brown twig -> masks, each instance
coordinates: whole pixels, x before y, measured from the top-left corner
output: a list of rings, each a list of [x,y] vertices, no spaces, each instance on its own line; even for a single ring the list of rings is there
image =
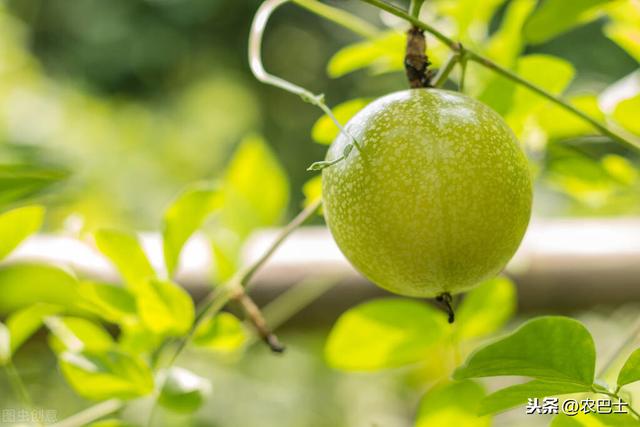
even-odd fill
[[[430,63],[426,54],[426,41],[424,31],[414,26],[407,32],[407,42],[404,63],[406,75],[411,88],[424,88],[431,87],[432,71],[428,69]]]
[[[263,341],[268,345],[272,352],[277,353],[283,353],[285,349],[284,345],[280,343],[276,335],[270,330],[264,317],[260,309],[246,292],[244,288],[238,288],[234,294],[232,299],[238,303],[241,307],[246,316],[247,320],[251,323]]]

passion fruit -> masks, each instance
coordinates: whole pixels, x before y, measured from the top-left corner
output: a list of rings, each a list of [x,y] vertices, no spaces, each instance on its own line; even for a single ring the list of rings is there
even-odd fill
[[[436,89],[411,89],[384,96],[365,107],[346,124],[345,129],[358,143],[359,149],[353,149],[345,159],[322,170],[322,186],[325,219],[338,246],[354,267],[375,284],[394,293],[417,297],[431,297],[462,292],[499,273],[517,250],[525,232],[531,215],[532,187],[528,163],[513,133],[500,116],[486,105],[460,93]],[[342,132],[334,141],[327,154],[328,161],[341,157],[353,140]]]

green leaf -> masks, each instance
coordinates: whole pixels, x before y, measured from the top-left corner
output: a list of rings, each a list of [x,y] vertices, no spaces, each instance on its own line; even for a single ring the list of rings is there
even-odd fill
[[[613,117],[621,125],[630,131],[640,136],[640,120],[638,119],[640,115],[640,94],[636,95],[636,96],[623,100],[616,106]]]
[[[6,322],[11,336],[11,354],[15,354],[19,347],[31,337],[43,324],[44,319],[49,316],[56,315],[62,311],[62,307],[49,304],[38,303],[15,312],[10,315]]]
[[[193,302],[189,294],[182,288],[178,285],[170,281],[153,279],[147,282],[142,286],[137,294],[137,301],[139,314],[148,329],[157,334],[161,334],[169,336],[176,336],[181,335],[189,331],[194,321],[195,313]]]
[[[638,178],[638,174],[634,166],[626,159],[620,156],[608,155],[599,160],[592,158],[577,150],[553,144],[547,148],[548,165],[545,174],[545,179],[551,187],[563,192],[583,204],[596,208],[610,204],[611,196],[627,187],[633,192],[633,186]]]
[[[183,246],[195,231],[200,228],[208,216],[223,205],[220,191],[204,184],[196,184],[188,187],[176,198],[165,212],[163,224],[163,246],[165,262],[168,274],[172,276],[177,268],[181,251]]]
[[[491,423],[491,417],[481,417],[477,415],[478,403],[486,393],[482,386],[472,381],[462,381],[439,385],[427,392],[421,402],[415,426],[420,427],[445,426],[468,427],[489,427]]]
[[[311,135],[313,140],[318,143],[327,145],[331,144],[338,135],[340,131],[331,118],[325,114],[316,121],[312,128]],[[331,110],[338,121],[338,122],[344,125],[358,112],[370,103],[371,99],[360,98],[350,100],[337,105]]]
[[[567,61],[550,55],[532,54],[520,58],[517,62],[517,73],[523,78],[555,95],[561,94],[571,81],[575,73],[573,66]],[[549,107],[549,101],[520,85],[516,85],[513,97],[513,105],[506,118],[508,123],[514,130],[516,134],[520,134],[527,119],[532,116],[536,116],[544,109]]]
[[[542,43],[551,39],[575,27],[586,23],[598,17],[603,7],[612,0],[545,0],[542,4],[531,16],[524,27],[524,33],[528,41],[534,44]]]
[[[348,371],[374,371],[428,360],[430,349],[441,340],[447,331],[448,326],[442,313],[430,306],[414,300],[390,298],[371,301],[361,304],[345,312],[338,320],[331,331],[325,349],[325,356],[328,363],[335,368]]]
[[[463,43],[484,38],[491,19],[495,11],[505,0],[486,0],[482,1],[472,0],[456,0],[454,1],[443,1],[433,2],[431,7],[436,7],[440,15],[453,20],[456,27],[457,38],[461,38]]]
[[[115,398],[120,399],[131,399],[147,395],[153,391],[154,383],[151,371],[147,364],[139,357],[123,353],[116,350],[110,350],[103,353],[94,354],[86,352],[80,353],[66,352],[59,355],[59,361],[62,372],[69,383],[80,396],[93,400],[103,400]]]
[[[52,333],[50,344],[53,350],[57,353],[62,353],[66,351],[70,351],[78,353],[84,351],[92,353],[102,353],[112,348],[115,344],[110,334],[100,325],[87,319],[76,317],[47,317],[45,322]]]
[[[158,400],[161,405],[175,412],[182,413],[191,413],[200,408],[207,394],[211,393],[211,385],[209,381],[185,369],[177,367],[172,367],[165,375],[163,387]]]
[[[4,258],[11,252],[26,238],[40,229],[43,221],[45,211],[42,206],[27,206],[8,211],[0,215],[0,260]]]
[[[636,349],[628,358],[623,366],[620,371],[618,375],[617,383],[619,387],[635,382],[640,380],[640,349]]]
[[[498,376],[525,376],[548,381],[573,383],[590,386],[594,381],[595,359],[595,347],[591,334],[579,321],[564,317],[549,316],[534,319],[527,322],[514,332],[501,339],[478,350],[467,359],[466,363],[455,371],[454,376],[457,379]]]
[[[133,321],[137,314],[136,302],[134,296],[126,289],[123,287],[107,284],[86,281],[79,284],[78,292],[81,298],[80,303],[81,307],[99,316],[104,320],[118,324],[124,324]]]
[[[592,134],[596,133],[595,129],[589,124],[572,113],[556,105],[548,105],[544,109],[540,110],[537,115],[538,122],[546,134],[553,139],[560,139]],[[568,102],[581,111],[597,120],[604,121],[605,117],[598,105],[597,96],[588,94],[569,97]]]
[[[500,330],[512,316],[515,311],[517,301],[515,285],[508,279],[504,277],[499,277],[485,282],[467,294],[456,313],[455,334],[459,340],[471,339],[483,337]]]
[[[483,415],[501,412],[523,404],[527,402],[529,398],[537,398],[539,399],[566,394],[578,393],[591,391],[591,387],[583,384],[575,384],[571,383],[535,380],[522,384],[520,384],[505,388],[487,396],[480,402],[479,414]]]
[[[77,290],[77,279],[68,271],[54,266],[32,263],[17,263],[0,267],[0,308],[0,313],[12,312],[39,302],[48,303],[68,308],[76,308],[78,299]]]
[[[146,354],[151,355],[151,353],[157,350],[163,341],[163,336],[154,333],[147,328],[145,324],[140,321],[139,322],[125,323],[122,327],[121,333],[118,338],[118,347],[127,352],[135,354]]]
[[[12,353],[11,346],[11,338],[9,330],[1,321],[0,324],[0,366],[5,365],[11,358]]]
[[[0,206],[5,206],[20,201],[24,201],[33,197],[39,194],[67,177],[68,173],[59,169],[48,168],[31,165],[0,165]]]
[[[620,1],[611,3],[607,11],[610,18],[611,22],[604,27],[604,34],[617,44],[636,60],[640,62],[640,5],[635,1]]]
[[[495,61],[505,66],[509,67],[513,66],[516,59],[521,53],[525,46],[522,33],[522,27],[526,19],[530,15],[536,4],[536,0],[515,0],[510,3],[505,13],[501,26],[491,37],[486,45],[485,54]]]
[[[234,155],[225,173],[223,182],[224,194],[224,206],[222,210],[222,225],[236,233],[243,239],[256,228],[270,226],[277,224],[283,215],[287,206],[289,195],[289,187],[286,175],[276,158],[264,140],[256,136],[246,137]]]
[[[98,248],[114,265],[121,275],[127,285],[135,292],[145,283],[150,279],[156,277],[156,274],[139,242],[138,238],[134,234],[118,230],[110,230],[104,229],[99,231],[95,235],[95,240]]]
[[[248,337],[247,331],[240,320],[230,313],[223,312],[204,321],[198,328],[192,341],[195,346],[220,353],[231,353],[239,350],[247,343]]]
[[[336,78],[364,68],[372,68],[377,73],[402,70],[404,66],[404,54],[406,39],[405,34],[395,31],[384,33],[375,38],[349,45],[337,51],[329,61],[327,67],[327,72],[330,77]]]
[[[305,197],[304,204],[305,208],[309,206],[314,202],[319,199],[322,195],[322,175],[320,174],[305,182],[303,186],[303,193]]]
[[[223,182],[224,204],[220,212],[218,225],[211,234],[212,244],[216,268],[216,279],[223,282],[234,274],[239,264],[240,250],[245,239],[257,228],[276,225],[284,214],[288,203],[289,191],[288,180],[282,168],[264,140],[256,136],[246,137],[235,153],[224,175]]]
[[[619,22],[615,22],[605,27],[605,32],[606,36],[616,43],[637,61],[640,61],[640,29],[637,24]]]

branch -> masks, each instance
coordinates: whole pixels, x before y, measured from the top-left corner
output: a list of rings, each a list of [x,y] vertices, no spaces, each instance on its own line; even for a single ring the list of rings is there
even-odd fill
[[[85,426],[96,420],[120,410],[124,405],[122,401],[113,399],[115,400],[109,400],[99,403],[69,417],[57,423],[51,425],[50,427],[80,427]]]
[[[459,43],[448,37],[430,25],[420,20],[416,17],[397,7],[380,0],[361,0],[367,3],[403,19],[415,26],[431,34],[455,52],[459,53],[462,61],[468,59],[480,64],[509,79],[523,86],[579,117],[590,124],[601,133],[609,137],[618,142],[635,148],[640,150],[640,140],[633,138],[627,139],[612,131],[604,124],[584,113],[569,103],[547,91],[541,87],[524,79],[511,71],[499,65],[488,58],[464,47]]]
[[[283,353],[285,349],[284,345],[282,345],[275,334],[270,330],[264,317],[260,309],[244,290],[241,287],[236,294],[234,294],[233,299],[239,303],[243,310],[249,321],[254,327],[260,337],[274,353]]]

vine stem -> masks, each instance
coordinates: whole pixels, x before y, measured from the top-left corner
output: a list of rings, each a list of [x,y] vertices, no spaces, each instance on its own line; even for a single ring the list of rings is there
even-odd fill
[[[112,399],[99,403],[73,415],[60,422],[51,425],[50,427],[77,427],[84,426],[96,420],[120,410],[123,406],[123,404],[120,400]]]
[[[321,198],[318,198],[303,210],[281,230],[276,238],[262,255],[247,267],[241,270],[226,283],[216,288],[211,292],[198,304],[196,318],[192,327],[186,336],[181,339],[169,360],[167,368],[171,367],[194,337],[196,332],[205,320],[222,310],[227,303],[234,299],[242,298],[245,303],[247,299],[242,297],[246,289],[257,272],[271,257],[286,239],[318,210],[322,202]],[[279,344],[272,334],[266,332],[266,323],[262,322],[257,328],[263,339],[274,349],[273,344]],[[156,406],[154,402],[149,419],[150,423]],[[164,387],[161,383],[159,391]],[[261,319],[262,314],[257,310]]]
[[[607,361],[600,369],[598,373],[598,377],[604,377],[614,365],[620,356],[627,348],[631,346],[634,342],[640,335],[640,321],[638,321],[624,340],[616,349],[607,360]]]
[[[311,11],[316,12],[318,8],[309,8],[310,1],[290,0],[265,0],[258,9],[253,20],[249,36],[249,64],[253,74],[259,81],[282,89],[286,91],[299,96],[302,100],[318,107],[330,118],[340,131],[349,137],[355,147],[359,150],[361,149],[360,145],[356,139],[347,131],[337,119],[325,102],[323,94],[315,94],[304,88],[282,78],[270,74],[265,70],[262,59],[261,51],[263,35],[268,21],[271,16],[276,9],[288,2],[294,1],[304,7]],[[341,25],[345,25],[344,19],[333,19],[333,21]],[[326,15],[327,7],[320,9]],[[354,29],[349,24],[348,29]],[[358,25],[358,31],[362,30]],[[345,17],[345,12],[341,16]]]
[[[604,124],[581,111],[569,103],[559,97],[552,94],[541,87],[519,76],[513,72],[499,65],[488,58],[464,47],[459,43],[448,37],[430,25],[401,9],[382,0],[361,0],[407,21],[413,25],[431,34],[452,50],[460,54],[460,61],[471,60],[523,86],[542,97],[554,103],[569,112],[575,115],[591,125],[601,133],[611,138],[616,141],[640,150],[640,139],[630,137],[625,138],[611,130]]]
[[[9,380],[10,384],[19,400],[26,409],[33,410],[34,408],[34,404],[28,391],[21,377],[12,360],[10,360],[3,366]],[[37,424],[42,427],[42,420],[37,420]]]
[[[595,393],[602,394],[608,396],[608,397],[618,399],[618,400],[626,405],[630,413],[633,414],[637,421],[640,421],[640,413],[631,407],[631,405],[619,396],[619,393],[596,389],[591,390]]]
[[[439,88],[443,86],[446,82],[450,74],[455,66],[459,61],[460,57],[459,57],[458,53],[454,52],[449,57],[443,66],[439,70],[434,79],[433,84],[434,88]]]

